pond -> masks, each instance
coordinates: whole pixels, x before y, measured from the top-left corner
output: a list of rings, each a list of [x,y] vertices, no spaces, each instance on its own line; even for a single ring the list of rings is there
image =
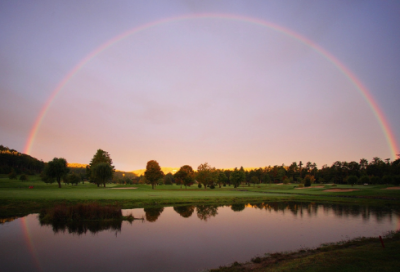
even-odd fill
[[[370,207],[303,203],[259,203],[257,204],[236,204],[228,206],[188,206],[123,210],[123,215],[131,214],[135,217],[145,219],[140,220],[106,223],[93,222],[85,225],[48,225],[39,223],[38,214],[33,214],[0,224],[0,260],[3,271],[191,271],[202,271],[231,263],[235,261],[244,262],[257,255],[279,251],[288,251],[319,246],[322,243],[336,242],[362,236],[378,236],[390,231],[400,230],[400,215],[399,211],[376,209]]]

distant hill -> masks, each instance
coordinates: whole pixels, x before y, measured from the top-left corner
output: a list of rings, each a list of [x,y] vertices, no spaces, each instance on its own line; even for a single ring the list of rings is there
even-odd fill
[[[171,173],[173,174],[179,170],[181,168],[171,167],[161,167],[161,170],[165,173],[163,174]],[[143,175],[146,170],[147,169],[138,169],[140,170],[135,170],[131,172],[138,176]]]
[[[67,166],[71,168],[87,168],[85,167],[89,165],[86,164],[74,163],[68,163]]]
[[[0,173],[7,174],[14,170],[18,173],[22,173],[31,174],[39,173],[43,170],[45,163],[29,155],[21,153],[13,149],[0,145]]]

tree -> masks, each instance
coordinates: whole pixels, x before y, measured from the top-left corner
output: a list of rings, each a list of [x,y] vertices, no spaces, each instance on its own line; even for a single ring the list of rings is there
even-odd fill
[[[164,177],[164,173],[162,172],[160,167],[157,161],[153,160],[149,160],[151,161],[148,161],[146,166],[146,170],[144,174],[146,181],[150,184],[152,184],[152,189],[155,189],[155,187],[157,183],[159,180],[160,179]]]
[[[93,181],[97,184],[98,188],[100,184],[103,184],[105,188],[106,186],[106,182],[112,179],[113,175],[113,169],[110,164],[109,164],[105,162],[95,164],[92,168],[91,166],[91,174]]]
[[[366,175],[362,175],[364,176],[361,176],[359,180],[358,179],[359,184],[369,184],[370,182],[370,178]]]
[[[311,180],[309,175],[308,174],[305,178],[304,188],[305,187],[310,187],[311,185]]]
[[[174,176],[175,178],[181,186],[182,189],[182,183],[186,189],[188,185],[189,186],[194,183],[194,172],[191,166],[187,165],[185,165],[181,167],[178,172],[176,172]]]
[[[54,158],[53,160],[48,162],[44,169],[44,173],[45,179],[50,180],[56,180],[58,184],[59,188],[61,188],[61,179],[65,177],[68,174],[69,170],[67,166],[67,161],[63,158]]]
[[[164,184],[167,185],[173,185],[171,184],[175,183],[175,179],[173,175],[174,174],[168,173],[164,176]]]
[[[257,177],[256,176],[252,176],[250,180],[250,183],[254,183],[253,184],[254,187],[256,183],[259,183],[259,181]]]
[[[221,184],[224,184],[225,185],[228,179],[223,170],[219,170],[218,173],[218,180],[219,188],[221,188]]]
[[[358,183],[358,179],[357,176],[353,175],[349,176],[347,178],[347,183],[353,186],[353,185]]]
[[[115,168],[113,165],[113,163],[109,153],[101,149],[98,149],[96,153],[93,157],[90,163],[86,168],[86,174],[90,181],[96,183],[95,179],[94,181],[94,176],[92,175],[93,169],[94,166],[100,163],[104,163],[108,164],[111,168],[113,173],[115,172]]]
[[[9,173],[8,178],[11,179],[16,179],[17,178],[17,174],[16,174],[14,169],[11,169],[13,170]]]
[[[24,181],[28,180],[27,176],[24,174],[22,174],[19,178],[19,180]]]
[[[218,177],[218,173],[215,168],[212,168],[206,161],[206,163],[199,165],[197,171],[196,176],[196,180],[200,183],[204,185],[205,189],[209,186],[216,182]]]
[[[234,186],[234,188],[237,188],[244,180],[245,182],[245,175],[244,171],[240,170],[239,171],[236,167],[232,173],[231,171],[231,182]]]
[[[79,175],[75,173],[70,173],[72,174],[68,174],[66,178],[67,182],[73,184],[78,185],[78,184],[81,180],[80,176]]]

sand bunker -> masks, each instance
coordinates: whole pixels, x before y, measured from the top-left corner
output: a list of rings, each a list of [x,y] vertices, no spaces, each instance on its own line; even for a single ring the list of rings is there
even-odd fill
[[[329,190],[324,190],[324,192],[348,192],[355,191],[359,191],[359,189],[327,189]]]
[[[113,189],[137,189],[137,187],[122,187],[120,188],[110,188]]]
[[[400,187],[387,187],[389,188],[385,188],[384,190],[400,190]]]
[[[310,187],[306,187],[294,188],[297,189],[303,189],[318,188],[324,188],[324,186],[314,186]]]

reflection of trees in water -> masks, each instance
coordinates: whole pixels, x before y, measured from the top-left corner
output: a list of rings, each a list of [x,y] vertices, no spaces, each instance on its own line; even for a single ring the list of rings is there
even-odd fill
[[[195,209],[195,206],[192,206],[188,205],[186,206],[179,206],[173,207],[174,210],[183,217],[185,218],[189,218],[193,213]]]
[[[320,209],[326,214],[332,212],[337,217],[362,217],[366,222],[372,217],[379,222],[386,219],[392,221],[392,212],[384,209],[378,208],[373,208],[366,206],[354,205],[332,204],[324,204],[297,202],[265,202],[263,203],[252,203],[244,206],[259,209],[265,209],[266,211],[283,212],[288,211],[295,216],[299,216],[301,217],[306,216],[310,217],[317,216]]]
[[[158,218],[163,211],[165,209],[162,207],[160,208],[144,208],[145,216],[147,221],[149,222],[153,222],[157,221]]]
[[[208,205],[197,205],[196,207],[197,211],[197,215],[199,219],[206,221],[208,219],[217,215],[218,206]]]
[[[121,230],[122,220],[108,220],[86,221],[81,221],[59,222],[43,222],[39,217],[40,226],[52,226],[53,232],[55,233],[68,231],[70,233],[76,234],[80,235],[85,234],[88,232],[95,233],[106,230],[118,231],[119,233]]]
[[[245,204],[233,204],[232,203],[231,208],[234,212],[239,212],[244,210],[245,208]]]

